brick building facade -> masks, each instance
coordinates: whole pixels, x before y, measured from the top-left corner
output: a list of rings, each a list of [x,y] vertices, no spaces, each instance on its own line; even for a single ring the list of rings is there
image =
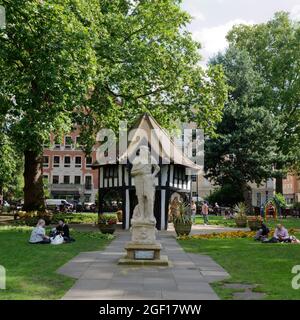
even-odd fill
[[[55,135],[51,133],[50,140],[50,145],[45,147],[43,155],[43,174],[44,178],[48,183],[49,190],[51,194],[51,198],[74,200],[78,200],[82,202],[91,202],[95,203],[98,185],[98,177],[96,172],[91,167],[96,158],[96,152],[94,149],[92,153],[87,157],[80,147],[80,134],[79,130],[76,130],[71,133],[60,138],[55,137]]]
[[[288,175],[286,179],[283,180],[283,194],[288,204],[292,204],[295,203],[300,202],[300,177],[295,175]]]

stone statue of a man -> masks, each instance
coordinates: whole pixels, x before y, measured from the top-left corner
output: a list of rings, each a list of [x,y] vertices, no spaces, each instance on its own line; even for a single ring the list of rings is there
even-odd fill
[[[133,160],[131,174],[134,178],[136,193],[138,200],[138,205],[135,207],[133,215],[133,221],[146,222],[154,224],[157,223],[153,213],[155,197],[155,177],[160,170],[160,167],[156,164],[154,159],[152,158],[148,146],[141,146],[139,155]],[[152,171],[153,167],[154,169],[153,174]]]

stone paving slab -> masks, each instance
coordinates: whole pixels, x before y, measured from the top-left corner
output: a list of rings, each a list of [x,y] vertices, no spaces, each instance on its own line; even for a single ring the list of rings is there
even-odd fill
[[[67,292],[63,298],[65,300],[89,299],[94,300],[121,300],[125,299],[136,300],[142,299],[149,300],[153,299],[158,300],[166,300],[170,299],[181,300],[215,300],[219,299],[209,283],[215,281],[222,280],[230,276],[226,271],[209,257],[204,255],[199,255],[186,253],[178,244],[172,232],[160,232],[158,237],[163,246],[162,254],[167,255],[171,261],[171,267],[166,267],[144,266],[140,267],[132,266],[121,266],[117,264],[118,260],[126,254],[123,249],[126,242],[130,240],[130,233],[125,231],[118,231],[116,235],[118,237],[109,244],[104,251],[94,252],[82,253],[60,268],[58,272],[78,279],[71,289]]]

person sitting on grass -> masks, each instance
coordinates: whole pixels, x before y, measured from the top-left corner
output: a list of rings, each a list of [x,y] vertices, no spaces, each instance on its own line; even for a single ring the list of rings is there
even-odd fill
[[[259,230],[257,232],[254,238],[256,240],[260,241],[264,240],[268,238],[268,235],[270,231],[268,227],[267,227],[265,223],[261,222],[261,226]]]
[[[279,243],[277,242],[284,243],[291,242],[291,238],[289,235],[287,230],[283,225],[279,224],[278,224],[275,229],[273,237],[269,240],[263,242],[274,243]]]
[[[42,219],[40,219],[37,224],[35,228],[32,231],[30,238],[29,243],[34,244],[50,244],[50,238],[46,235],[45,230],[45,221]]]
[[[58,223],[60,224],[56,227],[56,229],[57,233],[61,234],[63,237],[65,242],[71,242],[75,241],[70,235],[69,226],[65,223],[64,219],[60,219]]]

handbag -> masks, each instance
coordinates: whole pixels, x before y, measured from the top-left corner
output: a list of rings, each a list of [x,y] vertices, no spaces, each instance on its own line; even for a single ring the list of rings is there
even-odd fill
[[[62,235],[58,234],[60,235],[56,235],[56,236],[50,238],[52,246],[53,245],[59,245],[63,243],[64,243],[64,237],[63,239]]]

